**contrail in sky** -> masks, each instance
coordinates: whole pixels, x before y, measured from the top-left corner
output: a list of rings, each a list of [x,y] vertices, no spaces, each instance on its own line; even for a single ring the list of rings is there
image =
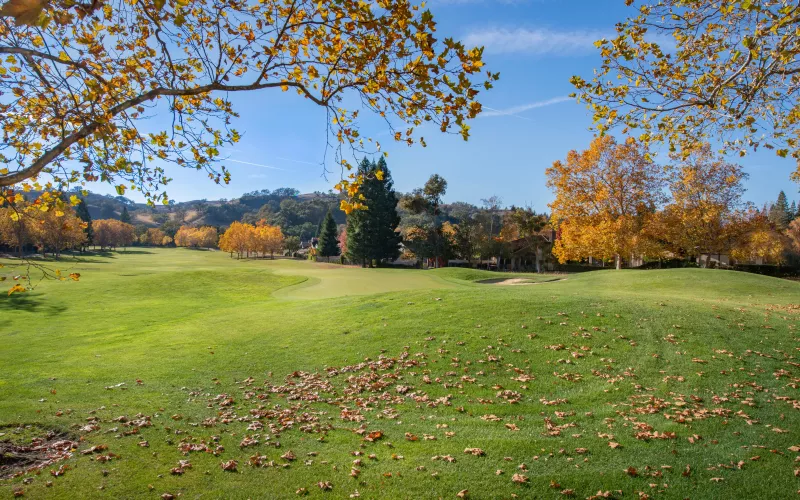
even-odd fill
[[[278,170],[286,171],[286,169],[281,168],[272,166],[255,163],[238,160],[232,159],[231,158],[223,161],[227,161],[232,162],[259,167],[264,168]]]

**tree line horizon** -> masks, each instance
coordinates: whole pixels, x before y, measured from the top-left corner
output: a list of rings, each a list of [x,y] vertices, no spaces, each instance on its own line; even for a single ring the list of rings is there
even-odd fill
[[[691,259],[703,254],[728,254],[739,261],[760,260],[776,264],[793,263],[800,250],[800,223],[796,204],[781,191],[775,203],[760,209],[743,200],[745,174],[741,166],[728,161],[704,143],[688,156],[672,155],[670,165],[657,165],[649,155],[646,146],[630,138],[619,144],[612,136],[595,139],[585,151],[573,151],[546,171],[547,183],[555,195],[550,214],[540,214],[529,208],[505,207],[496,195],[483,200],[482,208],[465,202],[443,203],[448,181],[434,173],[425,185],[408,193],[397,193],[385,158],[361,161],[357,172],[365,178],[358,196],[364,207],[346,214],[336,208],[341,196],[325,192],[302,200],[297,189],[256,190],[230,202],[209,204],[199,201],[161,209],[139,207],[123,197],[101,197],[97,210],[108,215],[109,207],[101,205],[112,199],[123,207],[110,218],[92,221],[83,198],[74,212],[68,206],[61,225],[46,221],[56,215],[46,212],[25,230],[26,218],[0,217],[0,243],[19,249],[27,243],[56,255],[68,248],[85,249],[89,243],[105,248],[125,247],[133,244],[221,249],[241,257],[293,254],[314,237],[320,241],[310,252],[313,257],[346,257],[348,261],[366,266],[389,264],[401,256],[438,263],[457,258],[472,263],[490,258],[500,259],[511,254],[510,243],[552,227],[558,234],[551,250],[560,263],[594,260],[613,263],[618,267],[634,255],[652,259]],[[207,223],[224,216],[239,218],[226,224]],[[75,235],[75,227],[82,227],[85,239]],[[195,221],[188,221],[188,211],[194,211]],[[150,224],[142,224],[140,216],[149,217]]]
[[[137,189],[148,201],[169,204],[167,166],[200,170],[216,183],[229,183],[231,174],[220,160],[221,151],[242,139],[231,123],[238,115],[229,97],[231,93],[288,92],[325,110],[326,148],[340,170],[338,210],[347,216],[354,214],[354,235],[363,209],[366,186],[380,170],[366,172],[348,159],[365,153],[385,155],[378,140],[362,135],[357,123],[360,112],[385,119],[394,132],[389,139],[401,144],[426,146],[418,128],[424,123],[468,140],[471,122],[484,110],[479,99],[501,76],[485,67],[483,47],[468,47],[452,37],[437,38],[433,14],[423,6],[401,0],[329,4],[309,0],[188,4],[155,0],[130,3],[93,2],[89,7],[65,0],[22,2],[8,0],[0,9],[0,96],[0,119],[4,132],[0,145],[0,208],[6,211],[3,230],[16,239],[20,254],[25,243],[59,252],[66,246],[79,244],[64,235],[77,227],[74,220],[48,221],[49,212],[62,219],[80,202],[80,196],[62,196],[68,187],[100,181],[111,184],[120,196]],[[416,254],[443,259],[458,246],[464,255],[500,254],[509,250],[496,244],[495,227],[514,227],[518,238],[549,222],[560,232],[553,252],[561,262],[589,257],[620,262],[634,255],[666,257],[727,250],[741,259],[783,261],[794,243],[795,221],[786,221],[792,207],[779,200],[765,214],[739,204],[742,174],[723,159],[707,161],[697,177],[684,167],[681,181],[664,175],[645,152],[652,145],[666,145],[677,162],[702,160],[704,145],[714,141],[729,157],[767,148],[782,158],[800,159],[800,106],[795,97],[800,81],[800,15],[788,0],[751,0],[736,2],[669,0],[627,2],[632,16],[616,25],[616,36],[594,43],[602,59],[591,78],[573,75],[574,97],[589,109],[596,139],[585,153],[573,153],[547,171],[548,184],[557,191],[548,221],[531,210],[512,210],[506,225],[493,213],[477,232],[467,229],[474,217],[440,221],[446,213],[429,188],[447,188],[443,179],[433,179],[402,208],[419,221],[402,236]],[[280,227],[302,239],[313,231],[309,219],[300,230],[292,223],[251,214],[253,221]],[[130,228],[109,223],[98,227],[127,243]],[[143,127],[144,120],[155,114],[172,117],[161,130]],[[612,146],[604,145],[613,130],[632,137]],[[569,192],[571,181],[593,188],[591,194]],[[175,238],[180,228],[167,227],[162,242]],[[388,260],[373,244],[365,254]],[[626,158],[619,165],[605,160],[617,156]],[[27,230],[20,225],[29,219],[37,222]],[[598,152],[608,156],[586,164]],[[800,182],[800,166],[791,177]],[[347,250],[361,253],[359,243]],[[153,32],[167,38],[153,41]]]

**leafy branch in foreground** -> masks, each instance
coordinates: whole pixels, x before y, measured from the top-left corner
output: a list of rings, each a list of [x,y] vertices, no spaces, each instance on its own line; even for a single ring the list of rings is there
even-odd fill
[[[790,0],[747,0],[735,2],[722,2],[707,0],[659,0],[641,5],[639,15],[617,25],[617,37],[596,42],[604,61],[590,82],[576,75],[571,81],[577,90],[577,96],[593,110],[595,129],[602,134],[614,127],[641,130],[640,141],[667,143],[672,151],[690,154],[695,145],[711,139],[722,140],[725,151],[742,155],[762,147],[775,150],[780,157],[790,156],[800,161],[800,144],[797,133],[800,120],[800,107],[796,95],[800,85],[800,5]],[[800,182],[799,167],[791,176]]]
[[[291,91],[326,110],[329,142],[344,178],[339,188],[351,195],[342,206],[348,210],[359,207],[355,195],[360,178],[344,173],[351,168],[342,149],[380,151],[380,144],[360,136],[357,121],[359,109],[345,109],[345,101],[383,117],[391,128],[397,121],[406,124],[405,131],[394,131],[395,141],[425,144],[413,131],[424,122],[434,123],[442,131],[469,135],[468,121],[482,110],[476,98],[481,87],[488,89],[499,76],[488,72],[484,82],[475,81],[483,66],[481,48],[468,49],[453,39],[437,41],[432,13],[404,0],[315,2],[308,0],[193,0],[125,0],[78,5],[73,0],[8,0],[0,10],[0,121],[3,131],[0,141],[0,203],[11,200],[20,189],[59,190],[70,184],[103,181],[113,184],[121,195],[128,189],[138,189],[152,202],[169,200],[163,188],[170,180],[165,167],[170,164],[203,171],[215,182],[229,182],[230,174],[220,162],[220,149],[241,139],[230,123],[237,114],[228,96],[233,93],[272,89]],[[158,124],[144,120],[155,115],[169,118]]]

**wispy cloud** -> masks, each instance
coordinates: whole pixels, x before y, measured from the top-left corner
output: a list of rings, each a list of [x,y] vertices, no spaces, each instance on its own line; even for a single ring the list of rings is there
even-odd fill
[[[228,162],[233,162],[242,164],[254,166],[262,168],[277,170],[281,170],[286,171],[286,169],[281,168],[268,165],[238,160],[228,158],[228,159],[224,160]]]
[[[544,107],[572,100],[574,99],[567,96],[561,96],[549,99],[520,105],[502,109],[491,108],[487,106],[482,107],[488,111],[481,112],[480,117],[505,116],[512,116],[526,120],[530,120],[529,118],[519,115],[519,113],[533,109]]]
[[[295,163],[310,165],[316,166],[320,166],[322,162],[315,162],[317,163],[302,160],[298,160],[289,158],[281,157],[276,157],[276,159],[287,161]]]
[[[548,29],[506,28],[491,28],[469,32],[463,39],[466,46],[484,46],[487,53],[504,54],[561,55],[580,55],[595,51],[594,42],[604,37],[603,33],[591,30],[556,31]]]

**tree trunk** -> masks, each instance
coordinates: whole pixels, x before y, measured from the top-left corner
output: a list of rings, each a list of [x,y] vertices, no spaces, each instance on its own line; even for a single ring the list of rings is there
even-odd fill
[[[615,257],[615,267],[618,271],[619,270],[622,268],[622,264],[620,255],[618,253]]]

